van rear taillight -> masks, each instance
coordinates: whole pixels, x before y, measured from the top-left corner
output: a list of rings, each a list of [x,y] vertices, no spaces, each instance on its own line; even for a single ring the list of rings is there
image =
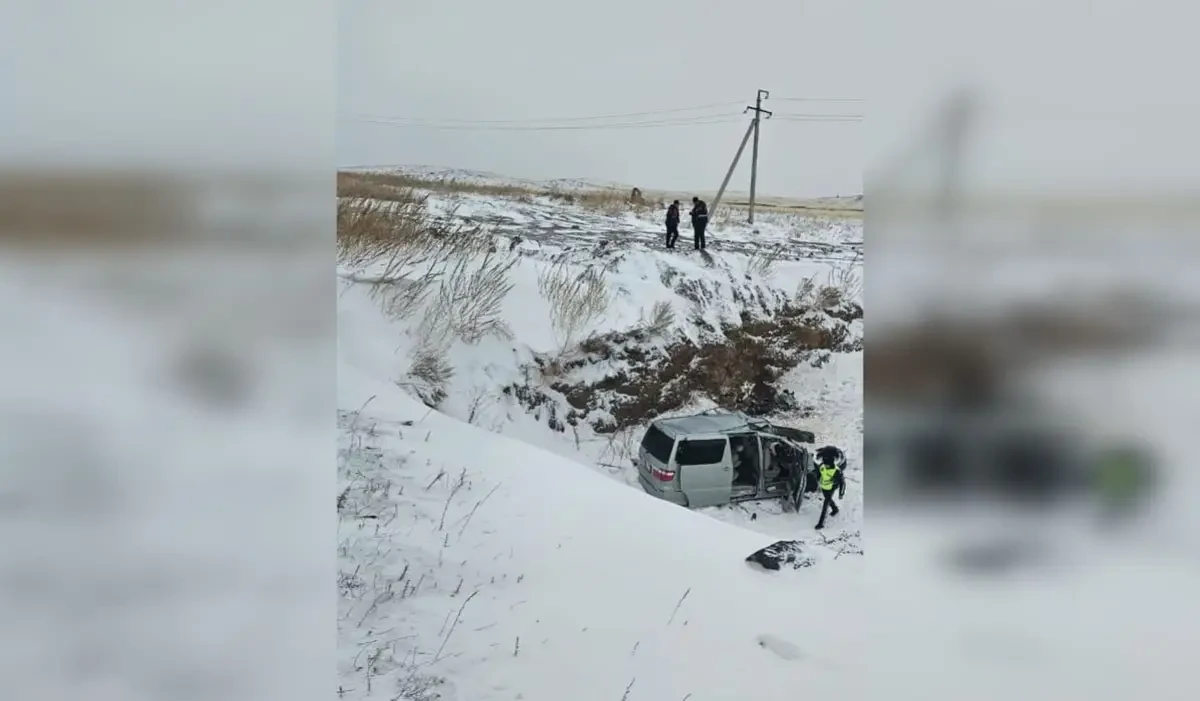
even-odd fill
[[[650,471],[652,476],[659,481],[664,482],[672,482],[675,477],[675,471],[663,469],[656,467],[652,467]]]

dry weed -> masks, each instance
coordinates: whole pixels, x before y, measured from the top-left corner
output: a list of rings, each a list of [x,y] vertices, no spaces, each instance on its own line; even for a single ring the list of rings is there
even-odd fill
[[[808,306],[812,305],[815,299],[816,284],[815,283],[815,276],[810,276],[801,280],[797,287],[794,297],[795,302],[801,306]]]
[[[426,310],[418,331],[420,337],[435,345],[445,345],[457,339],[469,344],[474,344],[489,336],[505,339],[511,338],[512,332],[503,318],[503,302],[513,287],[508,274],[520,261],[519,257],[505,257],[489,251],[477,260],[473,257],[462,257],[450,264],[441,272],[438,293]]]
[[[642,313],[639,326],[652,336],[661,336],[666,334],[674,325],[676,318],[675,311],[669,302],[665,301],[655,302],[649,314]]]
[[[407,374],[411,379],[417,381],[413,385],[417,394],[427,406],[436,407],[446,398],[449,385],[454,376],[454,368],[446,356],[444,349],[433,346],[424,346],[416,351]]]
[[[339,172],[337,184],[339,197],[372,197],[378,199],[390,200],[394,197],[403,197],[405,192],[413,190],[433,191],[449,194],[478,194],[490,196],[515,197],[535,193],[532,188],[515,185],[496,184],[462,181],[451,178],[424,178],[403,173]]]
[[[611,216],[631,211],[664,209],[664,200],[645,197],[637,202],[632,201],[629,190],[615,188],[602,188],[569,190],[530,183],[489,183],[446,178],[424,177],[402,173],[338,172],[338,197],[365,198],[388,201],[403,201],[409,198],[412,191],[433,192],[450,196],[472,194],[505,198],[528,204],[534,202],[537,197],[546,197]]]
[[[747,276],[764,281],[768,281],[773,277],[775,265],[780,259],[785,248],[786,244],[781,244],[771,247],[758,247],[750,257],[747,264]]]
[[[839,266],[830,271],[826,284],[816,291],[815,301],[818,306],[828,309],[860,298],[863,288],[861,277],[852,266]]]
[[[593,267],[588,267],[580,275],[560,261],[540,273],[538,280],[539,292],[551,306],[551,326],[562,349],[570,347],[585,329],[599,321],[607,311],[610,301],[609,291],[604,276]]]
[[[512,287],[508,274],[520,258],[501,256],[490,249],[491,239],[480,229],[442,222],[429,215],[424,197],[409,189],[387,201],[362,197],[338,200],[338,263],[355,268],[372,268],[370,277],[359,279],[371,284],[371,295],[393,319],[409,319],[424,307],[420,333],[427,343],[441,347],[457,338],[472,344],[487,336],[508,337],[511,333],[501,317],[502,303]]]

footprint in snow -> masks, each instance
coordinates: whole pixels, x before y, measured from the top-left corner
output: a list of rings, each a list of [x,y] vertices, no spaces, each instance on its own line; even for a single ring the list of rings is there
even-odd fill
[[[797,646],[783,639],[771,635],[764,634],[757,636],[756,640],[759,646],[773,653],[782,659],[790,661],[796,661],[801,660],[805,657]]]

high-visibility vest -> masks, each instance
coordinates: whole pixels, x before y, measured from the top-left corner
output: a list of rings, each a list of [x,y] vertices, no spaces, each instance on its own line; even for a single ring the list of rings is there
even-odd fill
[[[837,466],[821,465],[819,469],[819,485],[821,490],[828,491],[834,489],[834,481],[838,470]]]

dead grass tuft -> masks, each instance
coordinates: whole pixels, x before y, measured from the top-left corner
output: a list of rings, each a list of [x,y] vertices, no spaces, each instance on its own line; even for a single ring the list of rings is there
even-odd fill
[[[572,347],[587,328],[598,322],[608,310],[610,299],[608,287],[602,272],[593,267],[588,267],[580,273],[563,263],[557,263],[540,272],[538,281],[539,292],[550,305],[552,329],[562,350]]]
[[[758,247],[749,258],[747,265],[747,277],[768,281],[773,277],[775,265],[781,258],[786,248],[785,243],[771,247]]]
[[[508,274],[520,259],[493,251],[491,238],[481,229],[442,222],[429,215],[426,205],[427,198],[410,189],[393,193],[395,199],[383,200],[360,197],[339,199],[337,245],[338,264],[367,272],[353,279],[371,284],[371,295],[393,319],[409,319],[423,309],[419,333],[428,345],[443,347],[455,338],[473,344],[487,336],[507,338],[511,333],[501,317],[503,301],[512,287]]]
[[[473,345],[488,336],[508,340],[513,333],[503,318],[503,302],[513,286],[508,273],[521,260],[516,257],[504,258],[490,251],[479,257],[463,257],[450,263],[441,275],[437,295],[427,309],[417,333],[428,343],[443,346],[456,339]]]
[[[846,266],[833,269],[824,284],[817,285],[813,277],[803,279],[798,286],[794,298],[794,304],[798,306],[811,306],[822,310],[834,317],[847,321],[863,318],[863,307],[854,300],[861,298],[863,287],[861,277],[853,267]]]
[[[639,325],[648,334],[652,336],[665,336],[674,325],[676,318],[675,311],[669,302],[659,301],[652,306],[649,315],[642,314]]]
[[[665,202],[661,199],[633,198],[630,192],[615,188],[568,190],[540,187],[533,183],[528,185],[491,183],[459,180],[451,178],[427,178],[401,173],[338,172],[337,187],[339,197],[366,198],[388,201],[406,201],[412,191],[431,192],[447,195],[473,194],[511,199],[529,204],[541,196],[611,216],[633,211],[652,211],[665,209]]]
[[[455,373],[453,366],[440,348],[432,347],[422,347],[415,353],[407,375],[413,381],[411,385],[420,399],[429,407],[436,408],[447,398],[447,391]]]
[[[407,192],[414,190],[447,194],[477,194],[490,196],[515,198],[538,193],[534,188],[519,186],[462,181],[451,178],[424,178],[402,173],[349,172],[341,170],[338,174],[337,187],[338,197],[367,197],[384,200],[407,199]]]

